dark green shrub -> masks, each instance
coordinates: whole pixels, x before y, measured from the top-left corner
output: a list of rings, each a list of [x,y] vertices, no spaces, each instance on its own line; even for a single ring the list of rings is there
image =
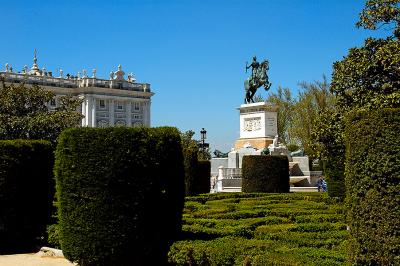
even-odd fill
[[[188,196],[197,194],[195,192],[195,187],[196,171],[198,163],[198,153],[197,148],[191,147],[183,147],[184,164],[185,174],[185,194]]]
[[[289,192],[289,164],[287,156],[269,156],[251,155],[249,156],[244,156],[242,163],[242,192],[280,192],[278,193]]]
[[[198,161],[197,164],[195,173],[195,177],[193,181],[192,193],[189,193],[193,195],[208,193],[210,192],[210,186],[211,166],[210,161]]]
[[[81,266],[124,265],[162,265],[166,263],[168,248],[180,230],[184,200],[184,173],[182,152],[179,132],[174,128],[112,128],[102,129],[90,128],[70,129],[63,132],[58,140],[55,169],[61,244],[65,256],[71,261],[78,262]]]
[[[379,111],[359,112],[353,112],[346,120],[346,199],[349,209],[350,243],[350,262],[354,265],[400,265],[400,240],[399,236],[400,228],[399,218],[400,214],[400,136],[400,109],[384,109]]]
[[[0,253],[17,252],[26,251],[33,248],[38,244],[38,238],[44,238],[46,231],[46,226],[50,221],[52,210],[52,205],[54,194],[54,183],[52,170],[54,161],[53,149],[50,142],[43,141],[21,140],[8,140],[4,141],[0,141]]]

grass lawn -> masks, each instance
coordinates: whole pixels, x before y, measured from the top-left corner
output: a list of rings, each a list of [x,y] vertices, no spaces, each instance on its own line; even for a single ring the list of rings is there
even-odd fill
[[[186,198],[183,220],[183,232],[180,240],[173,244],[169,253],[169,261],[175,265],[271,265],[344,265],[346,261],[346,254],[347,234],[345,220],[344,205],[328,197],[326,193],[287,193],[283,194],[257,193],[248,194],[242,193],[218,193]]]

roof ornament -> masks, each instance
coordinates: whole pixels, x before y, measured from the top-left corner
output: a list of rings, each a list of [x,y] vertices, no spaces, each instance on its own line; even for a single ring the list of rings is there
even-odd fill
[[[114,73],[112,70],[109,75],[111,81],[112,80],[114,79]]]
[[[5,64],[6,72],[9,72],[9,64],[7,63]]]
[[[93,69],[92,74],[92,78],[96,78],[96,74],[97,70],[95,69]]]
[[[24,74],[28,74],[28,66],[26,65],[25,64],[23,72]]]
[[[33,64],[31,68],[30,74],[39,75],[40,75],[40,71],[38,66],[37,63],[37,51],[38,50],[34,49],[34,53]]]
[[[133,73],[131,71],[128,75],[128,81],[131,82],[135,82],[136,80]]]
[[[125,73],[126,72],[122,71],[122,67],[119,63],[118,68],[118,70],[119,71],[115,72],[115,77],[116,75],[115,79],[118,80],[124,80],[124,77]]]
[[[82,78],[86,78],[87,76],[87,70],[85,69],[83,69],[83,74]]]
[[[60,78],[63,78],[63,71],[60,67],[59,71],[60,75]]]

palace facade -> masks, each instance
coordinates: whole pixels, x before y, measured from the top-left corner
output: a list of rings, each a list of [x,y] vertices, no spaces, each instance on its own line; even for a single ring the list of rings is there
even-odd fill
[[[151,108],[151,98],[154,94],[150,88],[150,84],[144,83],[137,83],[132,73],[128,74],[125,80],[125,74],[120,64],[115,72],[110,72],[109,79],[101,79],[96,76],[96,70],[94,69],[90,78],[85,70],[75,76],[68,74],[64,76],[61,68],[57,77],[53,76],[53,73],[48,71],[44,68],[40,69],[37,64],[36,50],[32,66],[29,70],[27,66],[20,72],[14,72],[11,66],[6,63],[5,70],[0,71],[0,76],[4,79],[6,83],[24,83],[27,85],[38,85],[55,93],[56,97],[46,104],[51,111],[59,106],[58,97],[65,95],[72,95],[78,97],[83,100],[82,104],[77,111],[83,113],[82,126],[95,127],[120,126],[150,126]]]

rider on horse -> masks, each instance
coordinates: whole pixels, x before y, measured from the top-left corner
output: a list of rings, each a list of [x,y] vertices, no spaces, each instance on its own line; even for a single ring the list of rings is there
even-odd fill
[[[244,83],[245,90],[246,94],[245,99],[245,103],[249,103],[253,102],[254,104],[254,100],[253,97],[259,87],[264,86],[265,90],[267,90],[271,87],[271,83],[269,82],[267,72],[269,69],[269,64],[268,60],[264,60],[261,64],[257,62],[257,59],[254,55],[252,63],[248,66],[246,62],[246,72],[251,66],[252,68],[252,73],[251,77],[247,78]]]
[[[258,69],[260,65],[257,61],[257,60],[256,56],[253,56],[253,60],[252,62],[248,67],[246,64],[246,70],[250,68],[251,66],[252,68],[252,81],[253,85],[256,85],[257,79],[257,78],[256,74]]]

